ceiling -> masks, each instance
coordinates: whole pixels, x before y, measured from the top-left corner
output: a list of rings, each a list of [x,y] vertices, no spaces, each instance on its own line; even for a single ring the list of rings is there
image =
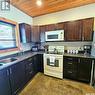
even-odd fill
[[[36,4],[36,0],[11,0],[11,4],[27,14],[32,17],[35,17],[51,13],[61,11],[72,8],[77,7],[84,5],[91,4],[91,3],[95,3],[95,0],[42,0],[43,3],[42,6],[37,6]]]

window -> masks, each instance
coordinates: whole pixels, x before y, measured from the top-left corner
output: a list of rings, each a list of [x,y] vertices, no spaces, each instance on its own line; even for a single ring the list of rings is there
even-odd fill
[[[17,28],[17,24],[9,21],[10,20],[6,21],[8,20],[0,20],[0,52],[2,50],[6,50],[18,48],[19,46],[19,39],[17,33],[18,35],[17,31],[18,33]]]

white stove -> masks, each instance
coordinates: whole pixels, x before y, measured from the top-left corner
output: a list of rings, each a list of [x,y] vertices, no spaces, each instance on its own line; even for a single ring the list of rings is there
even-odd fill
[[[49,46],[49,50],[48,55],[46,52],[44,55],[44,74],[59,78],[61,78],[62,80],[63,76],[63,56],[64,50],[64,46],[59,46],[59,49],[58,46]],[[56,49],[56,47],[57,47],[57,48]],[[59,52],[60,52],[60,53],[59,54]],[[51,53],[52,53],[52,54],[51,55]]]

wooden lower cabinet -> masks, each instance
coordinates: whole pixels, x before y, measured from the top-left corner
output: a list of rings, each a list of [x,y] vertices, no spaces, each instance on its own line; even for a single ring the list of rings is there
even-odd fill
[[[37,55],[35,55],[20,62],[14,64],[14,65],[7,67],[9,68],[5,68],[1,70],[0,71],[0,95],[17,95],[20,90],[25,86],[27,82],[29,82],[38,71],[42,71],[42,69],[42,67],[41,64],[40,63],[38,64],[39,63],[37,62],[42,62],[42,58],[43,56],[39,54],[39,56]],[[41,67],[38,67],[40,66],[41,66]],[[38,68],[41,68],[41,69],[40,69]],[[39,60],[40,58],[40,61]]]
[[[78,65],[78,80],[86,82],[90,83],[88,82],[90,82],[91,74],[92,60],[90,59],[84,58],[80,58],[80,63]]]
[[[78,65],[77,67],[78,63],[78,58],[70,57],[66,57],[68,56],[64,57],[62,58],[64,58],[63,63],[63,76],[64,78],[77,79],[77,71]]]
[[[38,57],[34,56],[25,60],[25,81],[27,82],[33,78],[33,77],[37,72],[37,59],[36,58]]]
[[[4,68],[4,69],[0,71],[0,95],[17,95],[18,91],[20,90],[24,83],[24,67],[23,62],[19,62],[19,63],[13,65],[7,68]]]
[[[91,74],[92,60],[87,58],[83,58],[75,57],[64,56],[63,65],[63,78],[68,78],[76,80],[81,81],[88,83],[90,83]]]
[[[42,72],[43,74],[44,70],[43,59],[43,54],[39,54],[37,55],[38,63],[37,61],[38,67],[38,72]]]
[[[24,84],[24,80],[25,76],[24,78],[25,74],[24,65],[24,61],[20,62],[14,65],[9,68],[10,76],[10,86],[11,84],[12,95],[16,95],[20,90],[22,88]]]
[[[9,77],[9,73],[8,68],[4,68],[6,69],[0,70],[0,95],[11,95],[11,91]]]

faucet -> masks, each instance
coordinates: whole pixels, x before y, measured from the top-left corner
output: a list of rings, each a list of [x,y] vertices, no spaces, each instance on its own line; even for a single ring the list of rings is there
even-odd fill
[[[58,51],[55,47],[54,49],[54,53],[58,53]]]

